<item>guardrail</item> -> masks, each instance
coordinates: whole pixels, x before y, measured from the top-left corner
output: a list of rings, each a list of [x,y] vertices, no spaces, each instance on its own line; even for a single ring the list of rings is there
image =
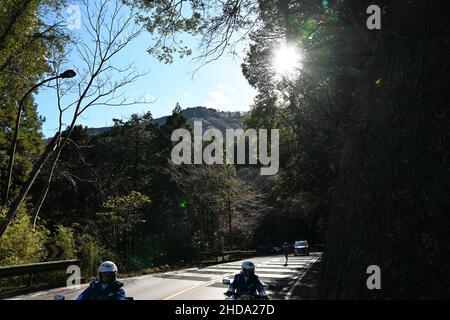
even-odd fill
[[[28,280],[25,286],[20,288],[15,288],[11,290],[0,288],[0,298],[10,296],[13,294],[30,291],[33,286],[33,280],[35,275],[50,272],[67,270],[68,266],[75,265],[81,266],[81,260],[65,260],[63,261],[58,261],[38,263],[22,265],[12,266],[4,266],[0,267],[0,279],[5,278],[21,276],[25,276],[28,275]],[[63,284],[63,281],[54,281],[50,278],[47,282],[45,286],[33,288],[36,289],[46,288],[50,287]]]
[[[251,257],[256,255],[256,250],[242,251],[244,250],[238,250],[234,251],[227,251],[215,253],[213,252],[198,252],[197,257],[197,261],[200,263],[215,263],[231,261],[239,260],[243,259],[247,257]]]

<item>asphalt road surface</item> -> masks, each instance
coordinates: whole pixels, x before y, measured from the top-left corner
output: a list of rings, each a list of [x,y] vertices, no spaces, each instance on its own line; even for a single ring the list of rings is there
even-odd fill
[[[227,290],[228,286],[222,283],[224,277],[232,278],[234,274],[239,273],[242,261],[235,261],[201,268],[192,268],[162,273],[122,279],[127,296],[132,297],[136,300],[224,300],[223,293]],[[290,256],[288,265],[284,266],[285,256],[278,256],[256,257],[252,259],[256,266],[256,272],[265,287],[270,299],[290,299],[289,292],[295,282],[301,278],[312,264],[319,257],[319,253],[312,253],[308,256]],[[67,300],[73,300],[88,286],[86,284],[81,286],[80,290],[61,288],[38,292],[14,297],[9,300],[53,300],[55,295],[64,295]]]

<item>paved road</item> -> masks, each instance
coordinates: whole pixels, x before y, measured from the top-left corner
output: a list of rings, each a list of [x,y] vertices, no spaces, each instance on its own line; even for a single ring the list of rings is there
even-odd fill
[[[234,274],[239,272],[242,261],[237,261],[201,268],[192,268],[169,272],[122,279],[127,296],[132,296],[136,300],[223,300],[227,286],[222,283],[223,278],[227,276],[232,278]],[[320,255],[312,252],[310,256],[290,256],[288,266],[284,266],[284,256],[257,257],[252,259],[256,266],[256,273],[260,278],[266,288],[268,294],[271,299],[289,299],[289,291],[294,283],[303,276],[306,271]],[[88,285],[83,285],[80,290],[72,290],[65,288],[54,289],[15,297],[13,300],[52,300],[55,294],[64,294],[68,300],[74,299]]]

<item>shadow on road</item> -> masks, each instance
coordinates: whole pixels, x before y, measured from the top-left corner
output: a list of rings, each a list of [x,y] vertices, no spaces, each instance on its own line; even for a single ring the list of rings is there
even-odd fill
[[[320,257],[307,271],[303,278],[298,282],[297,282],[292,290],[290,298],[292,300],[315,300],[320,299],[318,284],[319,286],[319,275],[322,261]]]

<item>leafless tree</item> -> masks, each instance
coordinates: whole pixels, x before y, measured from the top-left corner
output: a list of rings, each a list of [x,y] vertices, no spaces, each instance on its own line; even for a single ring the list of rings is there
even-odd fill
[[[237,45],[247,38],[259,23],[260,0],[156,0],[152,1],[134,0],[124,0],[128,5],[141,9],[138,21],[144,25],[149,32],[155,35],[153,44],[148,51],[156,56],[162,61],[170,64],[173,60],[173,55],[178,54],[182,57],[192,54],[192,50],[179,39],[179,34],[184,32],[191,35],[200,37],[200,53],[192,60],[197,67],[194,72],[206,64],[218,59],[225,54],[236,54]]]
[[[190,204],[191,209],[195,215],[193,219],[197,223],[202,241],[212,238],[215,231],[222,230],[223,233],[228,228],[229,236],[229,246],[233,244],[232,235],[239,233],[250,235],[255,228],[260,217],[270,209],[265,202],[267,195],[263,194],[246,182],[238,179],[233,172],[234,168],[223,165],[175,165],[169,161],[168,171],[172,179],[182,191]],[[209,234],[204,230],[209,229]],[[214,225],[210,225],[212,220]]]
[[[91,38],[90,43],[80,42],[76,43],[76,49],[84,64],[84,68],[80,73],[83,80],[77,87],[79,97],[76,101],[64,108],[61,105],[61,99],[73,87],[63,88],[57,83],[56,91],[58,100],[59,120],[58,134],[62,133],[64,112],[75,106],[75,110],[65,138],[62,142],[51,163],[49,172],[45,180],[45,185],[33,213],[35,227],[40,210],[48,192],[52,178],[63,148],[66,143],[74,143],[69,137],[76,123],[76,119],[81,116],[84,111],[93,106],[124,106],[149,103],[140,99],[130,101],[118,90],[130,84],[143,75],[131,64],[123,68],[119,68],[113,65],[111,59],[122,50],[142,32],[143,28],[134,26],[137,12],[133,11],[126,15],[121,14],[124,8],[120,1],[116,1],[112,8],[108,7],[107,1],[96,2],[93,9],[87,0],[82,0],[88,21],[84,25]],[[61,61],[56,60],[55,68],[59,70]],[[119,80],[114,80],[116,74],[120,75]]]
[[[194,61],[201,63],[196,70],[209,63],[218,59],[228,53],[235,56],[237,45],[248,39],[251,32],[257,28],[260,24],[259,16],[260,8],[258,0],[232,0],[222,1],[214,1],[214,6],[219,14],[211,16],[201,29],[202,38],[200,44],[202,50],[201,54],[194,58]]]
[[[141,34],[143,27],[136,26],[135,21],[137,14],[135,10],[126,10],[121,0],[110,1],[104,0],[95,1],[81,0],[84,11],[83,26],[89,34],[89,41],[75,41],[75,49],[83,63],[76,69],[78,74],[77,81],[61,83],[57,78],[55,87],[57,98],[57,105],[59,113],[59,126],[57,132],[34,167],[32,172],[17,198],[0,226],[0,238],[16,213],[45,164],[50,160],[49,171],[45,179],[45,184],[33,214],[35,225],[42,204],[47,194],[58,161],[65,146],[71,142],[71,135],[79,119],[89,108],[97,106],[126,106],[150,102],[141,99],[130,101],[121,90],[147,73],[138,73],[137,68],[132,64],[121,68],[114,65],[113,59]],[[55,57],[54,65],[56,74],[65,61],[62,57]],[[64,130],[63,116],[66,112],[71,114],[71,119],[66,129]],[[71,102],[66,102],[75,92],[76,98]]]

